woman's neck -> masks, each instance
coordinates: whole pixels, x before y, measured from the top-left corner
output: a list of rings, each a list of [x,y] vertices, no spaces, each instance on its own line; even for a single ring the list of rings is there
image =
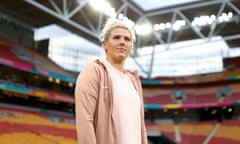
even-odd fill
[[[106,59],[112,66],[121,72],[124,72],[124,61],[120,62],[120,63],[113,61],[109,59]]]

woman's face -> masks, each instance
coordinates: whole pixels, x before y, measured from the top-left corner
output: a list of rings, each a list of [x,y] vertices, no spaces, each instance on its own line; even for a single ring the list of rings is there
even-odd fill
[[[124,62],[124,60],[128,57],[131,52],[132,45],[130,32],[126,29],[122,28],[114,28],[110,33],[109,38],[105,41],[103,43],[103,48],[105,49],[106,53],[107,59],[113,62],[118,63]]]

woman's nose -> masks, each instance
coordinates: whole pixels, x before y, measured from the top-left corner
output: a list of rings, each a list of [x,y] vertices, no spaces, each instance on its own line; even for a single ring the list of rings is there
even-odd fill
[[[121,44],[125,44],[126,42],[124,38],[121,38],[120,41]]]

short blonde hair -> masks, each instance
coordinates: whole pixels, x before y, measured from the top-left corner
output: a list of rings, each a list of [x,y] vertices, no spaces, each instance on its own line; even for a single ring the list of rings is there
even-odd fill
[[[136,37],[134,32],[127,24],[122,21],[119,20],[115,18],[109,18],[106,22],[102,30],[102,32],[99,37],[99,39],[101,43],[107,40],[108,40],[110,34],[113,29],[118,28],[123,28],[128,30],[129,31],[132,44],[132,49],[134,49],[134,46],[136,41]]]

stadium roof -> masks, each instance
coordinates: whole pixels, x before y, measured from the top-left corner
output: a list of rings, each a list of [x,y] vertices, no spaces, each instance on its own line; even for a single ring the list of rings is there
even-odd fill
[[[185,40],[209,38],[216,36],[222,36],[223,38],[231,48],[238,47],[240,46],[240,0],[234,0],[174,0],[162,1],[150,0],[146,1],[142,0],[119,0],[115,1],[109,1],[109,3],[116,15],[120,15],[132,21],[137,25],[141,25],[147,23],[152,25],[150,29],[154,27],[158,29],[151,32],[153,33],[146,36],[142,35],[137,35],[137,47],[139,48],[145,46],[160,44],[167,44]],[[106,13],[95,11],[91,5],[91,2],[95,3],[99,1],[83,0],[23,0],[19,1],[5,0],[1,0],[0,12],[20,21],[34,28],[38,28],[53,24],[57,24],[93,42],[98,43],[98,38],[103,22],[108,17]],[[200,15],[203,18],[210,20],[211,16],[219,21],[211,21],[211,23],[201,23]],[[174,30],[173,24],[177,21],[183,22],[180,28]],[[198,20],[195,25],[193,25],[194,20]],[[229,19],[228,16],[232,16]],[[221,17],[223,19],[217,19]]]

